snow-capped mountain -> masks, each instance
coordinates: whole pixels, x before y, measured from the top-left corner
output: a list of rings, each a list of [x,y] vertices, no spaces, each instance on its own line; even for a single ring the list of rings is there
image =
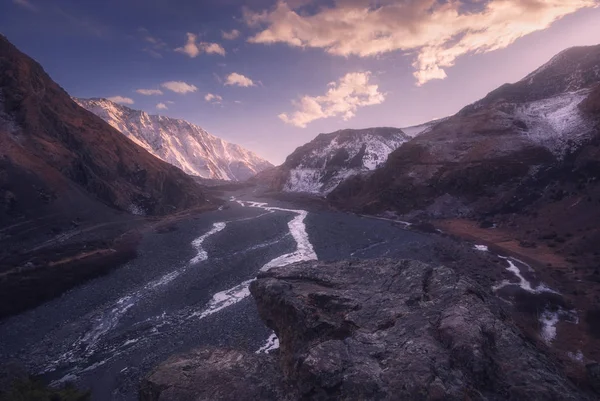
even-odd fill
[[[347,180],[328,195],[329,199],[341,206],[363,211],[375,212],[390,210],[405,214],[422,213],[436,217],[477,216],[520,209],[524,203],[542,199],[540,204],[545,207],[552,198],[546,191],[565,191],[574,195],[589,182],[597,182],[597,176],[589,177],[588,170],[597,174],[597,160],[588,163],[588,159],[598,158],[596,148],[599,139],[598,94],[600,90],[600,45],[567,49],[518,82],[504,85],[491,92],[484,98],[464,108],[458,113],[428,128],[390,154],[385,165],[364,179]],[[574,181],[582,183],[575,189],[557,188],[557,177],[573,176],[579,174]],[[574,161],[578,157],[586,162]],[[576,198],[571,204],[579,204]]]
[[[268,174],[271,185],[274,189],[289,192],[300,192],[318,194],[326,194],[330,192],[345,179],[357,174],[374,170],[385,162],[389,154],[410,138],[399,129],[395,128],[371,128],[369,129],[355,130],[347,129],[328,134],[320,134],[312,141],[296,149],[286,160],[284,164],[276,168],[276,172]]]
[[[80,105],[103,119],[136,143],[157,157],[181,169],[188,174],[206,178],[239,181],[243,181],[272,166],[269,162],[238,145],[227,142],[208,133],[200,127],[185,121],[157,115],[150,115],[143,111],[135,110],[105,99],[93,98],[95,99],[73,99]]]

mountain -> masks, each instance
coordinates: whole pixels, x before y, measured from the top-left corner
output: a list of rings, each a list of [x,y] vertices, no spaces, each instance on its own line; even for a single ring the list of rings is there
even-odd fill
[[[0,317],[36,304],[57,294],[82,280],[114,266],[133,253],[130,247],[124,250],[114,241],[137,222],[145,220],[139,215],[165,215],[193,207],[208,207],[211,202],[200,185],[180,170],[158,159],[128,139],[100,118],[78,106],[64,90],[52,80],[39,64],[21,52],[0,34]]]
[[[380,127],[360,130],[346,129],[327,134],[320,134],[312,141],[296,149],[280,167],[261,173],[257,179],[261,182],[267,182],[272,189],[288,192],[300,192],[318,194],[327,194],[336,188],[341,182],[349,177],[365,172],[374,170],[383,164],[391,152],[410,139],[402,130],[395,128]]]
[[[238,145],[229,143],[210,134],[201,128],[186,121],[157,115],[150,115],[145,112],[129,108],[104,99],[73,99],[81,106],[99,116],[134,142],[155,156],[181,169],[188,174],[210,179],[243,181],[268,168],[273,167],[270,163]]]
[[[402,214],[422,212],[433,217],[477,216],[509,210],[507,205],[523,196],[522,182],[535,181],[550,169],[566,168],[573,154],[591,145],[598,132],[596,115],[588,110],[597,106],[594,87],[600,82],[600,46],[569,48],[519,82],[502,86],[479,101],[466,107],[455,115],[444,120],[400,147],[390,155],[384,166],[367,177],[356,177],[339,186],[330,196],[331,201],[343,207],[370,212],[392,210]]]
[[[78,200],[88,203],[98,203],[124,210],[137,210],[149,214],[163,214],[198,204],[206,200],[200,187],[190,178],[177,169],[159,160],[122,135],[99,118],[78,106],[65,91],[52,81],[39,64],[18,50],[4,38],[0,36],[0,128],[0,162],[2,166],[1,183],[4,214],[31,214]]]

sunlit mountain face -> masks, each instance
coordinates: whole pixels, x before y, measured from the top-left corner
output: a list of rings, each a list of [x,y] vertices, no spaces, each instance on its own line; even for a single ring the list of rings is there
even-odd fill
[[[561,50],[576,45],[591,45],[600,35],[598,0],[452,0],[332,0],[325,2],[311,0],[189,1],[108,0],[104,2],[5,0],[0,15],[0,29],[12,42],[43,64],[48,71],[74,98],[105,98],[145,112],[188,121],[229,142],[238,144],[277,165],[283,162],[288,154],[320,133],[381,126],[408,127],[450,115],[504,83],[518,81]]]

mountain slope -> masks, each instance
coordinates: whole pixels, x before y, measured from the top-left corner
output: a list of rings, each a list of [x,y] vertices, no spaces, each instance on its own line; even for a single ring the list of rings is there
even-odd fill
[[[385,165],[368,177],[358,177],[340,186],[330,197],[337,205],[366,211],[377,212],[391,209],[403,214],[421,210],[432,216],[465,216],[492,213],[505,209],[506,201],[521,195],[515,192],[521,182],[537,175],[549,166],[561,165],[567,156],[589,143],[597,132],[596,119],[578,106],[583,102],[591,105],[594,85],[600,81],[600,46],[567,49],[536,71],[517,83],[504,85],[481,100],[469,106],[403,145],[390,155]]]
[[[50,199],[59,199],[62,193],[72,190],[97,199],[108,205],[125,210],[136,208],[150,214],[163,214],[205,201],[201,189],[188,177],[179,170],[157,159],[123,136],[99,118],[79,107],[62,88],[52,81],[39,64],[20,52],[4,38],[0,36],[0,79],[2,128],[0,132],[0,158],[5,169],[11,170],[13,174],[4,174],[2,182],[6,200],[7,187],[21,185],[16,182],[14,174],[30,177],[44,186]]]
[[[399,129],[382,127],[358,130],[345,129],[328,134],[320,134],[312,141],[296,149],[281,166],[259,175],[259,181],[268,182],[272,189],[288,192],[301,192],[317,194],[327,194],[348,177],[375,169],[384,163],[390,153],[410,138]]]
[[[178,169],[158,159],[128,139],[101,119],[77,105],[65,91],[50,78],[39,64],[21,52],[4,37],[0,36],[0,317],[40,303],[85,280],[106,271],[136,254],[132,238],[122,234],[146,221],[141,215],[163,215],[178,212],[191,207],[206,208],[212,204],[195,180]]]
[[[169,163],[182,169],[186,173],[204,178],[240,181],[245,180],[266,169],[272,167],[270,163],[238,145],[229,143],[210,134],[201,128],[185,121],[157,115],[150,115],[145,112],[128,108],[105,99],[74,99],[78,104],[102,118],[133,141],[157,157]]]

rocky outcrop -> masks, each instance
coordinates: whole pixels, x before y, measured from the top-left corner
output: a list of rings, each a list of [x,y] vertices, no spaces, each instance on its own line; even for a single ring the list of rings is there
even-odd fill
[[[494,297],[478,285],[444,266],[430,266],[417,261],[363,260],[326,263],[313,261],[295,264],[262,273],[250,288],[262,319],[280,338],[279,365],[288,386],[287,398],[297,400],[584,400],[589,399],[563,376],[558,366],[515,328]],[[252,366],[242,374],[232,369],[206,368],[218,364],[212,351],[201,351],[192,356],[198,359],[184,374],[175,359],[160,366],[142,385],[142,390],[156,384],[173,387],[182,382],[185,388],[191,382],[198,399],[207,399],[204,394],[211,394],[216,399],[232,399],[215,389],[215,385],[224,391],[234,381],[229,372],[243,381],[254,371]],[[191,398],[161,398],[144,391],[142,400],[186,400]],[[229,366],[229,351],[219,351],[224,353],[222,366]],[[257,389],[249,385],[249,393]]]
[[[139,398],[143,401],[210,401],[219,400],[226,401],[283,400],[288,399],[285,391],[281,374],[272,357],[265,354],[250,354],[242,351],[211,348],[203,348],[184,355],[174,356],[162,364],[145,379],[140,388]]]

